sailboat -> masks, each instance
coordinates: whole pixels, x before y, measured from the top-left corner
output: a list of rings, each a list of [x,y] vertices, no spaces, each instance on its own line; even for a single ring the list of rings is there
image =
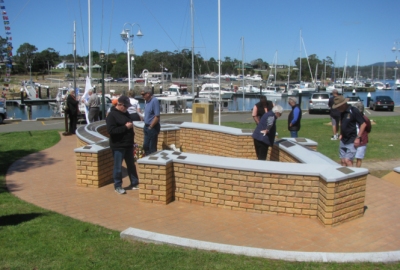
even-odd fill
[[[301,67],[302,69],[301,62],[301,54],[303,46],[305,50],[305,48],[301,30],[300,31],[300,45],[299,70],[299,83],[295,85],[295,89],[289,90],[289,95],[295,95],[299,93],[301,93],[304,95],[309,95],[317,90],[315,82],[303,82],[301,79]],[[310,68],[310,63],[309,65],[308,57],[306,51],[305,51],[307,60],[309,68]],[[313,76],[312,78],[311,68],[310,70],[311,80],[314,81]]]

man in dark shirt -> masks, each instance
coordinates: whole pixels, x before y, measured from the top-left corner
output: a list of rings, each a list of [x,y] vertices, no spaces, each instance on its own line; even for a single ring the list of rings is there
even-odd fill
[[[340,142],[339,152],[342,166],[353,166],[353,160],[355,156],[356,152],[356,148],[360,145],[360,141],[361,135],[364,132],[366,125],[365,121],[362,115],[358,109],[347,104],[348,98],[344,98],[343,96],[336,96],[334,99],[333,109],[337,109],[341,114],[340,118],[341,124],[341,130],[339,138]],[[357,130],[357,123],[359,127],[359,130]]]
[[[113,154],[114,162],[113,174],[115,191],[119,194],[126,194],[125,190],[122,186],[122,162],[125,161],[130,182],[130,186],[126,189],[137,190],[139,182],[138,176],[134,162],[133,150],[134,140],[134,135],[133,124],[127,111],[128,107],[131,106],[129,98],[126,96],[120,96],[118,99],[117,105],[112,107],[106,119],[107,130],[110,136],[109,139],[109,144]]]

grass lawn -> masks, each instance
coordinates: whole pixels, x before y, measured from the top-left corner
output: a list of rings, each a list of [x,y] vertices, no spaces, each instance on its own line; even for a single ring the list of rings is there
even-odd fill
[[[168,246],[125,241],[120,239],[118,232],[88,223],[83,222],[34,206],[15,197],[8,192],[5,186],[5,175],[8,167],[15,161],[24,156],[52,146],[60,140],[58,131],[31,131],[33,132],[0,133],[0,269],[375,269],[400,269],[400,264],[380,264],[360,263],[350,264],[289,262],[256,258]],[[304,129],[307,129],[306,121],[304,121]],[[282,126],[284,122],[277,124]]]
[[[400,141],[398,137],[400,133],[400,120],[396,117],[374,117],[375,124],[372,125],[372,129],[369,135],[369,142],[367,148],[365,159],[366,161],[400,159]],[[326,125],[330,122],[329,115],[327,118],[315,119],[302,119],[301,124],[301,129],[299,132],[299,137],[303,137],[311,139],[318,143],[318,151],[330,158],[336,161],[340,161],[338,153],[339,141],[331,141],[332,131],[331,125]],[[279,138],[286,137],[290,137],[290,133],[287,129],[287,119],[285,115],[277,121],[277,130]],[[254,122],[249,123],[229,122],[224,122],[222,125],[244,129],[254,129],[255,125]]]

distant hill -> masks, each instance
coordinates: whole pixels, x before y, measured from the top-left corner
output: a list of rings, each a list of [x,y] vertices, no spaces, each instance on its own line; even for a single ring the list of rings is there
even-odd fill
[[[393,62],[386,62],[386,68],[387,67],[395,67],[396,65],[395,61],[391,61]],[[385,64],[384,62],[378,62],[371,65],[366,65],[369,66],[382,66],[382,68]]]

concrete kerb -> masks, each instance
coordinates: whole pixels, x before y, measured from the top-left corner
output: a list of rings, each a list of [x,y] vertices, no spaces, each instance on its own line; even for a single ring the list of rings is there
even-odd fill
[[[120,237],[124,239],[161,244],[165,244],[196,249],[206,250],[239,255],[289,261],[325,262],[336,262],[340,263],[353,262],[371,262],[375,263],[384,262],[395,262],[400,260],[400,251],[378,252],[352,253],[340,253],[318,252],[309,252],[287,251],[238,246],[210,242],[191,239],[162,234],[133,228],[129,228],[121,232]]]

